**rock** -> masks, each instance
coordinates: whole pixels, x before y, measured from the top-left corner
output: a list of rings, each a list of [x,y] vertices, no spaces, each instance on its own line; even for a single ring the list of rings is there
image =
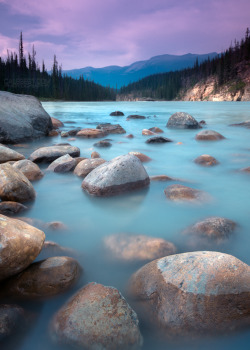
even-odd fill
[[[117,111],[110,113],[110,116],[124,116],[124,113],[120,111]]]
[[[240,169],[240,171],[241,171],[249,173],[250,171],[250,167],[248,167]]]
[[[196,129],[201,128],[200,124],[197,121],[197,120],[187,113],[183,112],[178,112],[174,114],[169,118],[169,119],[166,126],[169,128],[178,129]]]
[[[109,134],[122,134],[126,133],[125,129],[120,126],[122,125],[116,124],[117,125],[105,124],[101,124],[97,126],[96,129],[99,129],[103,131],[108,133]]]
[[[105,163],[101,165],[97,168],[92,171],[84,180],[82,184],[82,188],[90,194],[97,196],[108,196],[120,194],[126,192],[143,188],[148,186],[150,182],[148,175],[140,160],[136,157],[132,155],[124,155],[115,158],[110,161]]]
[[[131,134],[129,134],[124,137],[129,138],[130,138],[130,139],[135,137]]]
[[[29,201],[34,200],[36,196],[36,193],[31,183],[22,172],[12,166],[8,164],[2,164],[0,167],[0,196],[1,200],[6,201],[11,201],[23,203]]]
[[[62,131],[60,135],[60,136],[64,138],[65,136],[65,138],[68,137],[69,137],[69,133],[66,131]]]
[[[228,125],[230,126],[236,126],[250,128],[250,120],[244,122],[233,124]]]
[[[42,230],[46,229],[46,223],[43,221],[39,219],[34,218],[22,217],[18,217],[18,220],[20,220],[26,223],[39,229],[43,229]]]
[[[147,129],[143,129],[142,131],[142,135],[148,136],[151,135],[155,135],[155,133]]]
[[[67,124],[65,123],[70,124],[76,124],[76,122],[74,121],[66,121],[63,123]]]
[[[76,136],[77,134],[81,129],[82,128],[78,127],[77,128],[69,130],[68,133],[70,136]]]
[[[76,167],[74,171],[74,174],[78,175],[76,176],[84,177],[86,176],[96,168],[107,161],[101,158],[96,158],[94,159],[86,159],[79,163]]]
[[[0,214],[7,215],[13,215],[28,209],[27,207],[22,204],[17,202],[7,201],[2,201],[4,202],[0,202]]]
[[[52,124],[54,129],[57,129],[64,126],[63,122],[62,122],[59,120],[53,117],[51,117]]]
[[[101,158],[100,154],[97,152],[95,151],[91,153],[91,157],[92,159]]]
[[[126,120],[137,119],[135,120],[140,119],[146,119],[146,117],[145,116],[137,115],[129,115]]]
[[[94,144],[95,147],[111,147],[112,145],[109,141],[105,140],[102,140]]]
[[[58,136],[59,134],[60,133],[56,130],[51,130],[48,135],[50,137]]]
[[[202,191],[178,184],[174,184],[165,188],[164,192],[167,198],[174,201],[188,201],[199,202],[208,201],[210,198],[208,194]]]
[[[21,154],[11,149],[0,144],[0,163],[4,163],[10,161],[16,161],[21,160],[26,158]],[[1,131],[0,133],[1,135]]]
[[[6,304],[0,304],[0,344],[7,339],[11,337],[15,337],[17,332],[24,328],[27,322],[26,319],[27,314],[26,316],[25,310],[21,307],[17,305],[13,304],[8,305]],[[5,349],[4,347],[3,350]]]
[[[173,178],[172,178],[166,175],[155,175],[157,176],[152,176],[150,177],[150,181],[164,181],[162,182],[167,181],[172,181],[177,179]]]
[[[78,136],[85,138],[99,138],[107,136],[109,134],[106,131],[97,129],[85,128],[87,129],[83,129],[78,132],[77,135]]]
[[[159,143],[174,142],[170,139],[165,137],[159,136],[154,136],[156,137],[152,137],[148,139],[147,139],[146,143]]]
[[[0,91],[0,142],[5,143],[18,143],[26,140],[48,135],[48,134],[52,129],[52,125],[51,118],[43,108],[38,99],[32,96],[14,94],[9,92]]]
[[[76,141],[76,138],[68,138],[68,141]]]
[[[216,332],[230,332],[234,329],[250,325],[249,311],[250,307],[250,267],[231,255],[215,252],[202,251],[173,255],[156,260],[145,265],[134,274],[130,281],[130,294],[137,299],[140,308],[144,313],[144,317],[153,322],[155,326],[163,330],[166,336],[176,335],[181,336],[193,334],[206,334]]]
[[[194,160],[195,163],[203,166],[213,166],[219,164],[219,162],[213,157],[209,155],[205,154],[203,155],[202,155],[198,157]]]
[[[2,288],[3,294],[13,297],[23,299],[40,299],[50,297],[64,292],[73,286],[79,278],[81,273],[81,268],[78,262],[74,258],[62,256],[64,257],[53,257],[31,264],[28,268],[17,275],[10,278],[3,284]]]
[[[73,158],[68,154],[58,158],[51,163],[47,169],[48,171],[52,171],[58,173],[63,173],[71,171],[76,167],[76,160]]]
[[[135,235],[122,233],[108,236],[104,240],[104,246],[108,257],[121,262],[132,262],[132,263],[140,261],[151,261],[158,258],[176,253],[176,249],[173,244],[165,240],[160,238],[150,237],[143,235]]]
[[[44,147],[39,148],[30,155],[29,159],[34,162],[51,162],[57,159],[58,158],[68,154],[72,157],[78,157],[80,154],[80,149],[77,147],[72,146],[68,144],[64,145],[59,145]]]
[[[51,221],[53,222],[46,223],[45,226],[47,229],[56,231],[59,230],[67,230],[68,228],[63,222],[59,221]]]
[[[198,123],[201,125],[206,125],[207,124],[205,120],[202,120]]]
[[[19,170],[20,171],[26,176],[29,181],[33,181],[41,179],[44,175],[43,173],[38,166],[38,165],[29,160],[24,159],[26,160],[21,160],[14,163],[13,166],[14,168]]]
[[[73,159],[77,160],[76,161],[76,165],[77,165],[82,161],[87,159],[89,158],[83,157],[77,157]]]
[[[64,247],[60,245],[55,242],[51,241],[45,241],[41,251],[38,257],[39,260],[46,259],[50,257],[59,256],[69,256],[73,257],[77,255],[77,252],[74,250],[70,248]]]
[[[151,158],[144,154],[140,152],[134,151],[130,151],[132,152],[127,153],[135,156],[142,162],[147,162],[152,160]]]
[[[26,268],[33,262],[40,252],[42,248],[45,238],[45,236],[43,232],[19,220],[13,219],[0,214],[0,281],[18,273]]]
[[[207,141],[213,140],[211,141],[225,139],[225,137],[219,133],[215,131],[211,130],[202,130],[196,135],[195,139],[198,140],[205,140],[203,141],[209,140]]]
[[[87,349],[128,350],[138,350],[142,345],[143,340],[139,330],[139,322],[136,314],[127,303],[118,290],[112,287],[107,287],[100,284],[90,283],[76,293],[55,315],[51,324],[51,336],[54,342],[61,344],[66,344],[74,347]]]
[[[158,127],[151,127],[153,128],[149,128],[149,130],[155,133],[163,133],[164,131]]]

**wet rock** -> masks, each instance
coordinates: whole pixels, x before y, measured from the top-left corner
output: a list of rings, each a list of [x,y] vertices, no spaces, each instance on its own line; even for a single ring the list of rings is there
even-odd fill
[[[110,116],[124,116],[124,113],[120,111],[117,111],[110,113]]]
[[[0,344],[7,339],[11,337],[15,337],[17,332],[21,330],[26,324],[27,323],[25,310],[21,307],[17,305],[13,304],[0,304]]]
[[[0,214],[7,215],[13,215],[28,209],[27,207],[22,204],[17,202],[7,201],[2,201],[4,202],[0,202]]]
[[[157,176],[152,176],[150,177],[150,181],[162,181],[160,182],[170,181],[177,180],[174,178],[172,178],[166,175],[155,175]]]
[[[59,120],[53,117],[51,117],[52,124],[54,129],[57,129],[64,126],[63,122],[62,122]]]
[[[63,123],[67,124],[65,123],[70,124],[76,124],[76,122],[74,121],[66,121]]]
[[[69,144],[66,144],[62,145],[58,145],[40,148],[35,151],[30,155],[29,159],[34,162],[51,162],[57,159],[58,158],[68,154],[72,157],[78,157],[80,154],[80,149],[77,147],[72,146]]]
[[[151,127],[153,128],[149,128],[149,130],[155,133],[163,133],[164,131],[158,127]]]
[[[13,297],[23,299],[36,299],[45,298],[60,294],[72,287],[78,280],[81,274],[81,268],[78,262],[73,258],[63,256],[65,257],[53,257],[31,264],[28,268],[17,275],[10,278],[4,283],[2,289],[4,294]]]
[[[100,158],[95,158],[97,159],[86,159],[79,163],[76,167],[74,171],[74,174],[78,175],[76,176],[84,177],[86,176],[96,168],[100,166],[102,164],[106,162],[104,159]]]
[[[45,236],[43,232],[19,220],[13,219],[0,214],[0,281],[11,276],[16,274],[23,270],[27,267],[33,262],[40,252],[42,248],[45,238]]]
[[[4,163],[10,161],[16,161],[21,160],[26,158],[21,154],[11,149],[0,144],[0,163]]]
[[[150,182],[148,175],[140,160],[136,157],[132,155],[124,155],[115,158],[110,161],[105,163],[101,165],[97,168],[92,171],[84,180],[82,184],[82,188],[90,194],[97,196],[108,196],[120,194],[126,192],[143,188],[148,186]]]
[[[118,124],[114,125],[108,124],[110,125],[106,124],[101,124],[96,127],[96,128],[108,133],[109,134],[122,134],[126,133],[125,129],[121,127],[122,126]]]
[[[178,112],[174,114],[169,118],[169,119],[166,126],[169,128],[178,129],[194,129],[201,128],[200,124],[197,121],[197,120],[187,113],[183,112]]]
[[[104,239],[104,247],[106,251],[109,258],[123,262],[132,262],[132,263],[140,261],[151,261],[158,258],[176,253],[176,249],[173,244],[163,239],[154,237],[150,237],[143,235],[135,235],[122,233],[120,234],[116,234],[109,236]]]
[[[235,329],[244,326],[249,326],[250,322],[249,310],[250,306],[250,267],[233,256],[221,253],[202,251],[173,255],[156,260],[144,266],[133,275],[130,281],[130,292],[137,300],[140,307],[148,321],[152,320],[155,326],[163,330],[166,336],[174,335],[203,334],[222,332],[230,332]]]
[[[213,166],[218,164],[219,162],[213,157],[209,155],[205,154],[203,155],[202,155],[198,157],[194,160],[195,163],[203,166]]]
[[[77,157],[73,159],[77,160],[76,161],[76,165],[77,165],[82,161],[87,159],[89,158],[83,157]]]
[[[80,130],[77,134],[77,136],[85,138],[99,138],[107,136],[108,134],[107,132],[101,129],[95,129],[88,128]]]
[[[36,196],[36,193],[31,183],[22,172],[12,166],[8,164],[2,164],[0,167],[0,198],[4,201],[11,201],[23,203],[29,201],[34,200]]]
[[[92,159],[101,158],[100,154],[97,152],[95,151],[91,153],[91,157]]]
[[[126,119],[126,120],[137,119],[135,120],[142,119],[146,119],[146,117],[145,116],[137,115],[129,115]]]
[[[225,139],[225,137],[219,133],[215,131],[211,130],[202,130],[196,135],[195,139],[197,140],[212,141]]]
[[[142,135],[148,136],[151,135],[155,135],[155,133],[147,129],[143,129],[142,131]]]
[[[170,139],[165,137],[159,136],[154,136],[156,137],[152,137],[147,140],[146,143],[159,143],[174,142]]]
[[[24,159],[26,160],[21,160],[14,163],[13,166],[14,168],[19,170],[20,171],[26,176],[29,181],[35,181],[41,179],[44,175],[43,173],[38,166],[38,165],[29,160]]]
[[[63,173],[71,171],[76,167],[76,160],[73,158],[68,154],[58,158],[50,164],[48,168],[47,169],[48,171],[52,171],[58,173]]]
[[[236,126],[250,128],[250,120],[243,122],[234,124],[230,124],[230,126]]]
[[[241,171],[244,172],[250,173],[250,167],[245,167],[247,168],[242,168]]]
[[[101,147],[105,148],[110,147],[112,146],[111,142],[110,142],[106,140],[102,140],[94,144],[95,147]]]
[[[205,120],[202,120],[198,123],[201,125],[206,125],[207,124]]]
[[[68,228],[63,222],[59,221],[51,221],[53,222],[46,223],[45,226],[47,229],[56,231],[61,230],[67,230]]]
[[[66,247],[64,247],[60,245],[55,242],[51,241],[45,241],[41,251],[38,257],[39,260],[46,259],[50,257],[59,256],[66,256],[75,257],[77,254],[77,252],[73,249]]]
[[[135,137],[131,134],[129,134],[124,137],[129,138],[130,138],[130,139]]]
[[[206,193],[202,191],[178,184],[174,184],[165,188],[164,192],[167,198],[174,201],[188,201],[199,202],[208,201],[211,197]]]
[[[66,344],[72,346],[86,349],[131,350],[136,350],[140,348],[143,341],[139,329],[139,322],[136,314],[127,303],[118,290],[112,287],[107,287],[100,284],[90,283],[78,291],[55,315],[51,324],[51,335],[54,342],[61,344]]]
[[[64,138],[69,137],[69,133],[66,131],[62,131],[60,134],[61,137]]]
[[[132,152],[127,153],[135,156],[142,162],[148,162],[152,160],[151,158],[144,154],[140,152],[134,151],[130,151]]]
[[[48,135],[50,137],[58,136],[59,134],[60,133],[56,130],[51,130]]]

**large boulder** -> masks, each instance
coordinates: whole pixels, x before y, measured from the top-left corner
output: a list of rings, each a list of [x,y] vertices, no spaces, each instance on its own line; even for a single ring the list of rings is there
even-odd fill
[[[13,166],[14,168],[19,170],[20,171],[27,177],[29,181],[33,181],[38,180],[42,178],[44,174],[43,173],[38,166],[38,165],[29,160],[28,160],[24,159],[26,160],[21,160],[14,163]]]
[[[78,157],[80,154],[80,149],[77,147],[72,146],[69,144],[65,144],[67,145],[59,145],[44,147],[39,148],[30,155],[29,159],[34,162],[51,162],[58,158],[63,156],[67,154],[71,156],[72,157]]]
[[[118,290],[112,287],[107,287],[100,284],[90,283],[78,291],[55,315],[51,324],[51,335],[54,342],[61,344],[66,344],[70,346],[93,350],[101,349],[114,350],[136,350],[140,348],[142,344],[142,337],[138,326],[139,322],[136,314],[123,297]]]
[[[9,218],[0,214],[0,281],[6,278],[16,274],[23,270],[27,267],[33,262],[40,252],[42,248],[45,238],[44,233],[38,229],[22,221],[14,219]]]
[[[21,154],[11,149],[0,144],[0,163],[4,163],[10,161],[18,161],[26,158]]]
[[[207,201],[211,198],[210,197],[206,192],[178,184],[174,184],[165,188],[164,192],[167,198],[173,201],[187,201],[201,203],[199,202]]]
[[[108,135],[108,132],[105,131],[101,129],[98,129],[86,128],[81,130],[75,135],[77,136],[85,138],[99,138],[104,137]]]
[[[198,157],[194,160],[195,163],[200,165],[203,166],[207,167],[217,165],[219,162],[213,157],[209,155],[205,154],[202,155]]]
[[[174,113],[169,119],[166,126],[169,128],[178,129],[196,129],[201,128],[200,124],[197,121],[197,120],[187,113],[183,112],[176,112],[178,113]]]
[[[36,196],[36,193],[32,185],[25,175],[19,170],[15,168],[9,164],[2,164],[0,167],[0,198],[4,201],[11,201],[23,203],[29,201],[34,200]]]
[[[58,158],[51,163],[47,169],[49,171],[57,172],[59,173],[63,173],[71,171],[76,167],[76,160],[73,158],[68,154]]]
[[[150,182],[148,175],[140,160],[133,155],[124,155],[115,158],[112,160],[101,165],[95,169],[86,177],[82,183],[82,188],[92,195],[99,196],[108,196],[115,195],[129,191],[140,189],[148,186]]]
[[[88,175],[89,173],[102,164],[106,162],[104,159],[100,158],[94,158],[90,159],[86,159],[80,162],[76,167],[73,173],[80,177],[84,177]]]
[[[213,141],[225,139],[225,137],[219,133],[215,131],[211,130],[202,130],[196,135],[195,139],[201,141]]]
[[[52,130],[52,124],[51,119],[47,112],[44,109],[38,99],[32,96],[12,94],[8,92],[0,91],[0,142],[5,143],[17,143],[26,140],[48,135],[49,131]]]
[[[188,253],[173,255],[156,260],[144,266],[133,275],[130,281],[130,293],[138,302],[138,308],[145,313],[144,317],[150,320],[168,336],[173,334],[182,336],[191,332],[203,334],[208,332],[231,331],[242,326],[250,326],[250,267],[233,256],[217,252],[200,251]]]

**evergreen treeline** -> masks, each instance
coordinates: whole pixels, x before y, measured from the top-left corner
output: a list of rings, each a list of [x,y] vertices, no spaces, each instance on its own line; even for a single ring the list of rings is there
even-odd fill
[[[27,94],[42,98],[57,99],[77,101],[92,101],[115,100],[115,92],[112,88],[105,87],[90,81],[86,80],[82,77],[75,79],[62,74],[62,67],[58,65],[56,57],[55,55],[53,65],[50,75],[46,70],[45,65],[43,61],[41,70],[36,60],[36,52],[33,45],[32,54],[28,53],[28,58],[25,57],[23,47],[23,38],[21,32],[20,36],[19,47],[19,56],[14,52],[8,52],[7,58],[5,60],[0,57],[0,90],[2,90],[22,94]]]
[[[125,95],[131,94],[135,97],[148,97],[156,99],[172,100],[178,97],[180,90],[188,88],[203,80],[205,81],[209,76],[216,76],[216,89],[220,88],[223,84],[233,81],[236,82],[235,89],[239,90],[244,87],[244,83],[238,79],[237,69],[240,62],[241,63],[250,64],[250,33],[248,27],[245,36],[240,42],[236,41],[233,46],[217,57],[211,60],[209,58],[205,61],[199,64],[197,60],[193,68],[185,69],[178,71],[151,75],[120,89],[120,94]]]

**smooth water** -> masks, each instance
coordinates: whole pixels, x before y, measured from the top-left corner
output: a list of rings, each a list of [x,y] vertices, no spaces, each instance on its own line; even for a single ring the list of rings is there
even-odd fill
[[[181,204],[170,201],[163,195],[165,187],[176,182],[151,182],[149,189],[111,198],[92,198],[81,190],[82,179],[72,173],[66,174],[46,173],[44,178],[34,183],[37,197],[32,209],[23,215],[46,221],[62,221],[70,228],[65,231],[46,231],[46,239],[77,250],[79,261],[86,272],[75,288],[66,294],[54,298],[42,304],[37,321],[15,349],[26,350],[45,350],[60,349],[51,343],[48,335],[49,323],[53,314],[75,291],[88,282],[93,281],[116,287],[126,296],[126,284],[131,275],[139,266],[127,266],[107,261],[102,246],[103,237],[112,233],[125,232],[161,237],[172,242],[177,246],[178,252],[191,250],[184,243],[182,232],[187,226],[209,216],[222,216],[238,222],[238,229],[226,244],[220,246],[214,245],[208,249],[230,253],[250,265],[250,199],[250,175],[241,173],[239,169],[250,166],[250,130],[239,127],[230,127],[229,124],[240,122],[250,119],[250,102],[107,102],[103,103],[47,102],[42,104],[50,115],[65,122],[65,131],[79,126],[95,128],[98,123],[108,122],[114,124],[119,123],[128,132],[134,135],[134,139],[128,139],[121,135],[108,135],[112,142],[112,148],[94,149],[93,144],[99,140],[78,138],[70,143],[80,148],[82,157],[90,157],[93,150],[98,151],[104,159],[108,160],[131,151],[139,151],[151,157],[152,161],[144,164],[149,175],[158,175],[163,174],[184,180],[182,184],[206,191],[213,197],[212,201],[201,205]],[[144,342],[143,349],[214,349],[234,349],[238,347],[246,348],[250,341],[250,330],[224,337],[208,338],[196,342],[184,340],[177,344],[159,340],[151,331],[142,327]],[[205,128],[217,131],[226,136],[225,140],[213,142],[196,142],[195,137],[197,130],[170,130],[165,127],[169,117],[177,111],[188,112],[199,121],[203,119],[207,122]],[[163,144],[146,144],[147,136],[141,136],[142,129],[158,126],[164,130],[164,135],[175,142]],[[58,136],[29,143],[29,147],[16,149],[27,156],[37,147],[68,141]],[[195,164],[193,160],[201,154],[211,154],[221,163],[217,167],[205,168]],[[139,114],[147,116],[145,120],[125,120],[129,114]],[[110,117],[109,113],[116,110],[124,111],[125,117]],[[71,120],[76,124],[67,124]]]

